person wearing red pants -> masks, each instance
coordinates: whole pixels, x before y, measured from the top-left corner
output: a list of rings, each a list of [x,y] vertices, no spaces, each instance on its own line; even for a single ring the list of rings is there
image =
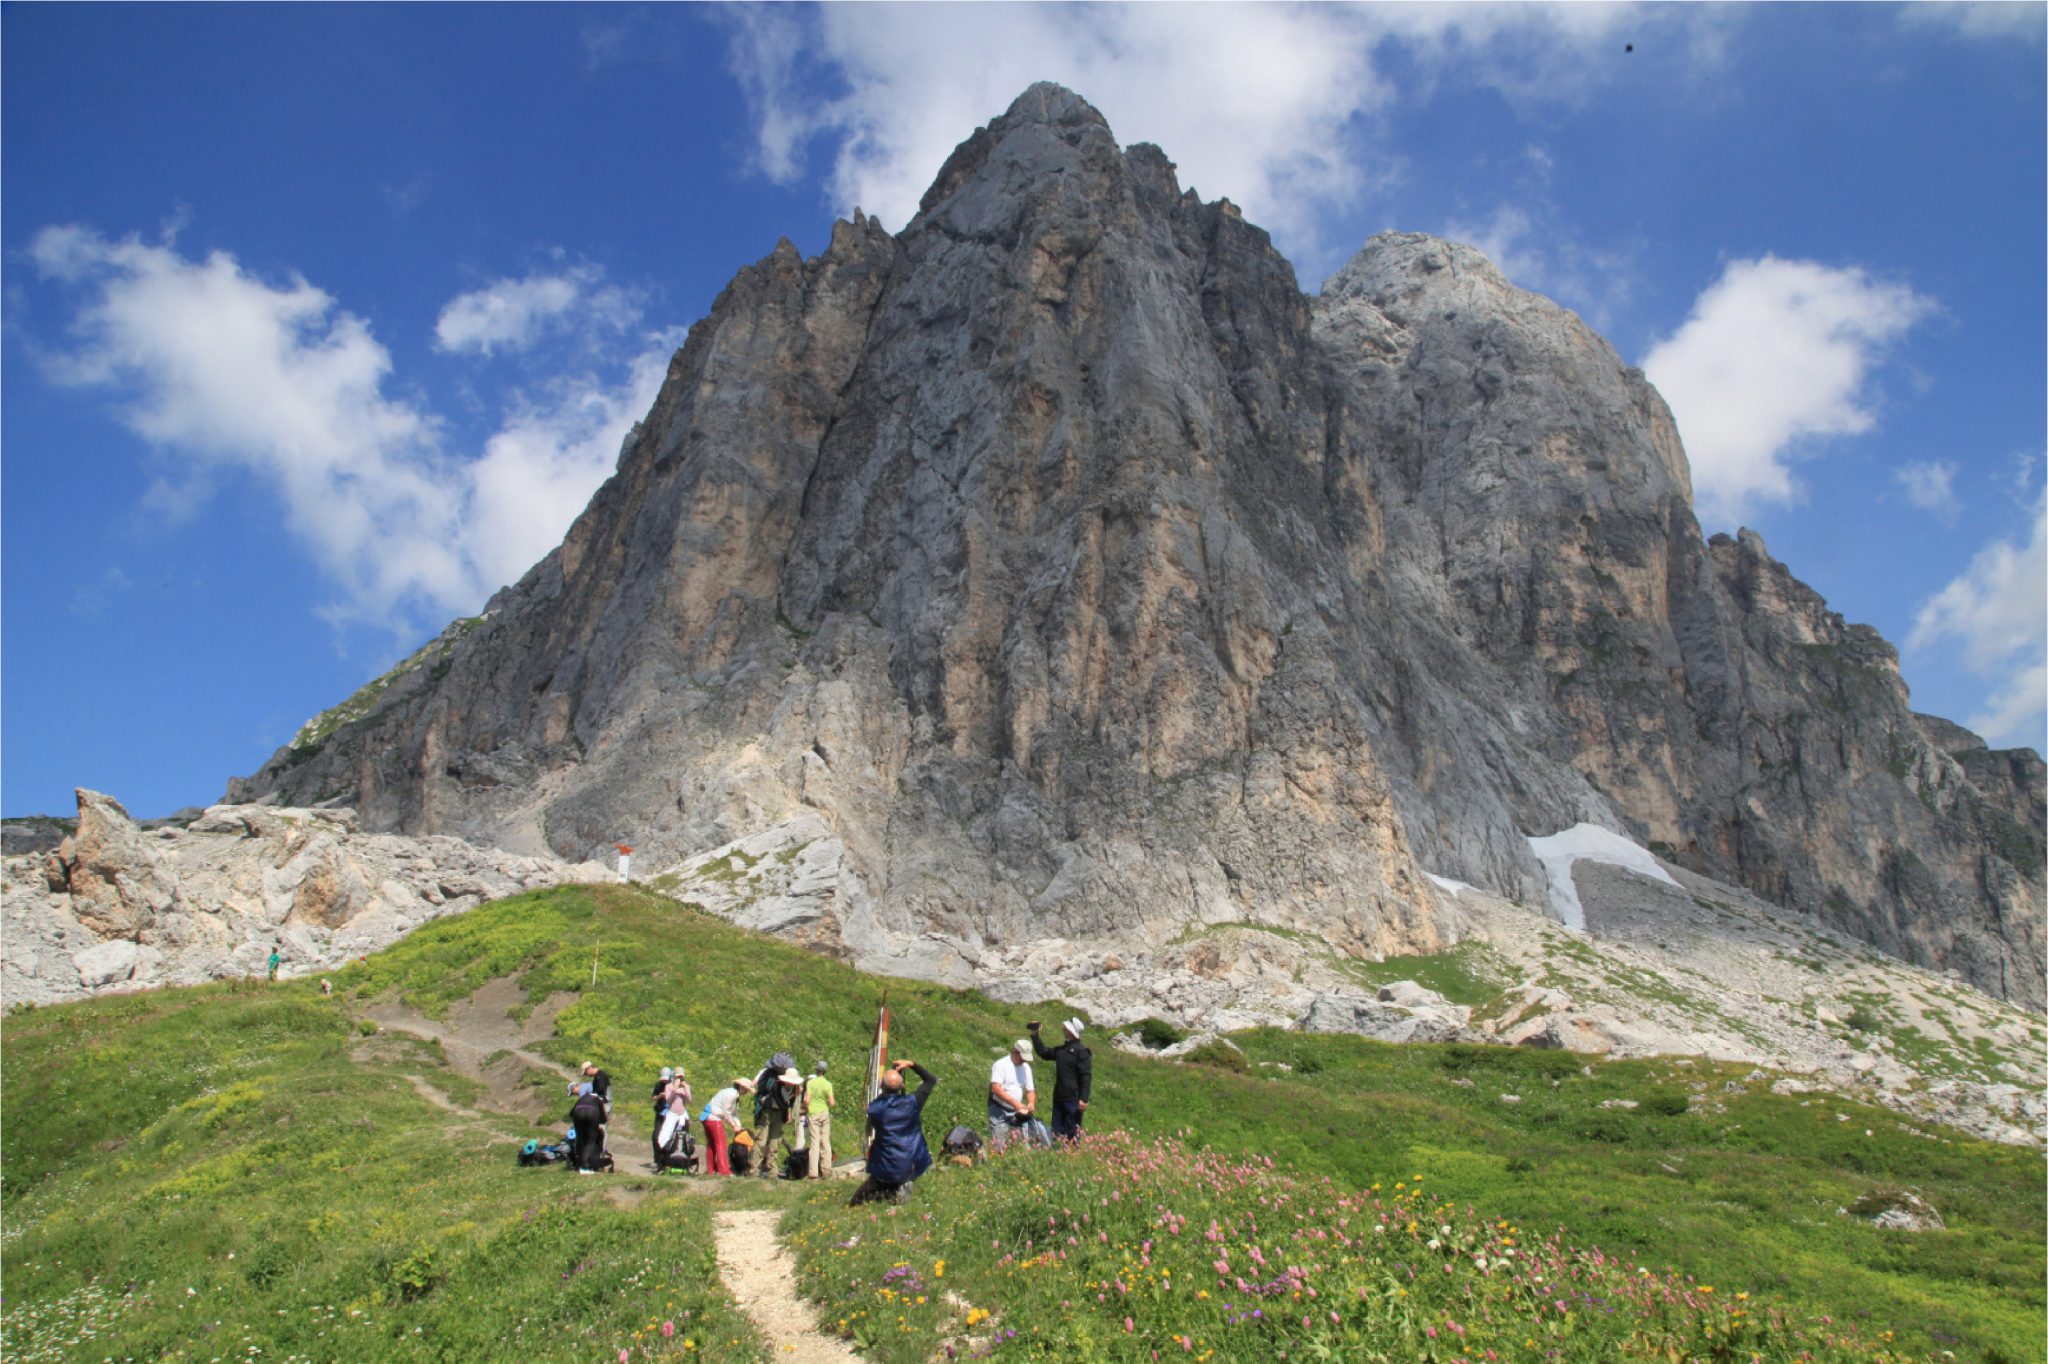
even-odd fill
[[[707,1156],[704,1174],[731,1176],[728,1148],[729,1135],[741,1126],[737,1113],[738,1094],[752,1091],[753,1083],[749,1078],[741,1077],[714,1095],[701,1114],[706,1138]]]

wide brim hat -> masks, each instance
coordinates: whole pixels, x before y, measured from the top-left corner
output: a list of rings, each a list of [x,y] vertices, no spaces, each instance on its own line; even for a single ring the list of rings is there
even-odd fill
[[[798,1085],[803,1082],[803,1076],[793,1067],[786,1070],[776,1077],[781,1084]]]

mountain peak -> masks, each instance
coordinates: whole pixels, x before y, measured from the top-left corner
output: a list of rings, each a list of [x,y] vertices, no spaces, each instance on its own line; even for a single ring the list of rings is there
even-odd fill
[[[1109,125],[1099,110],[1079,94],[1056,82],[1040,81],[1032,85],[1016,98],[1002,117],[1003,123],[1032,122],[1059,126],[1081,123],[1093,123],[1107,130]]]
[[[1479,250],[1418,233],[1375,236],[1313,301],[1266,238],[1228,206],[1179,193],[1165,152],[1122,150],[1092,104],[1047,82],[958,145],[907,228],[893,238],[851,222],[817,261],[786,250],[753,267],[694,328],[653,408],[569,537],[478,625],[315,743],[280,751],[239,796],[354,803],[368,828],[451,834],[581,858],[625,838],[655,865],[815,817],[841,851],[803,913],[768,926],[876,967],[966,982],[1043,940],[1075,941],[1075,972],[1112,944],[1175,942],[1193,925],[1262,921],[1358,955],[1432,952],[1467,930],[1424,871],[1542,905],[1550,881],[1529,840],[1587,823],[2031,1007],[2043,1005],[2041,761],[1953,756],[1914,717],[1887,651],[1769,559],[1701,538],[1675,427],[1652,387],[1575,316],[1509,283]]]

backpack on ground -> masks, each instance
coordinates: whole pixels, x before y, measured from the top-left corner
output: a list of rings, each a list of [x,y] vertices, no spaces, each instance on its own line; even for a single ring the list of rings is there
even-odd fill
[[[958,1124],[948,1129],[942,1142],[941,1157],[954,1159],[969,1164],[978,1164],[982,1156],[984,1147],[983,1139],[977,1130],[964,1124]]]
[[[697,1146],[691,1136],[688,1121],[677,1121],[670,1130],[667,1143],[657,1143],[655,1147],[655,1162],[657,1170],[668,1169],[694,1169],[697,1164]]]
[[[791,1151],[785,1159],[782,1177],[789,1180],[800,1180],[808,1178],[809,1168],[809,1151],[800,1149]]]
[[[523,1168],[540,1167],[559,1163],[568,1159],[569,1147],[567,1143],[544,1145],[534,1140],[528,1140],[518,1153],[518,1165]]]

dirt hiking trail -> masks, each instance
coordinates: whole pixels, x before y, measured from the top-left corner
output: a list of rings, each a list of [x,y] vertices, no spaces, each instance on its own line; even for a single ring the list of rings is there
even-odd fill
[[[534,1006],[522,1023],[511,1012],[527,1003],[517,976],[490,980],[473,995],[451,1007],[445,1020],[434,1020],[388,996],[366,1007],[362,1015],[385,1029],[438,1043],[452,1070],[484,1086],[483,1104],[496,1111],[528,1118],[539,1116],[537,1104],[551,1112],[556,1105],[543,1103],[521,1083],[531,1069],[560,1078],[565,1083],[574,1076],[568,1068],[527,1048],[552,1036],[555,1016],[579,997],[574,992],[557,992]],[[624,1138],[618,1118],[631,1106],[615,1104],[613,1134]],[[450,1102],[442,1107],[460,1108]]]
[[[720,1212],[715,1219],[717,1258],[724,1284],[742,1310],[770,1342],[770,1357],[781,1364],[858,1364],[861,1358],[848,1344],[819,1331],[814,1306],[797,1295],[795,1260],[775,1236],[780,1211],[736,1211]]]

